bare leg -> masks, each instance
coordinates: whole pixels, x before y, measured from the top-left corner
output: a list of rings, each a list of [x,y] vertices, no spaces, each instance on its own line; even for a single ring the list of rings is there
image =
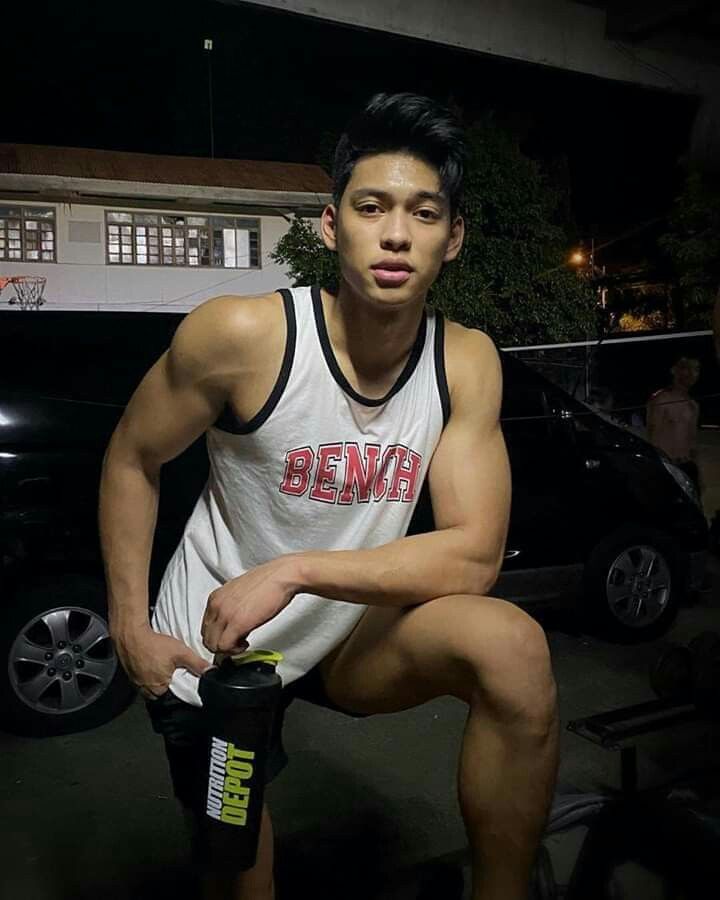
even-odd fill
[[[528,900],[531,874],[553,801],[559,761],[557,695],[550,652],[543,629],[523,611],[503,599],[475,595],[452,595],[407,608],[369,607],[347,641],[324,661],[322,671],[328,696],[340,707],[363,713],[388,713],[410,708],[445,694],[467,702],[469,709],[458,774],[458,791],[473,861],[473,900]]]
[[[209,872],[203,873],[201,900],[275,900],[273,872],[274,856],[274,839],[271,818],[266,804],[263,809],[256,864],[252,869],[231,875]],[[186,819],[191,829],[194,844],[196,824],[193,815],[186,812]]]
[[[531,874],[553,800],[559,761],[559,729],[557,714],[549,729],[532,730],[517,723],[504,721],[489,711],[485,703],[472,700],[462,746],[458,782],[460,804],[471,846],[473,875],[473,900],[528,900]]]

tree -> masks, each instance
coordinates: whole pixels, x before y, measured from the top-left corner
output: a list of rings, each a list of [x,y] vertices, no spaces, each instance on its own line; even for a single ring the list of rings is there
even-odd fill
[[[687,175],[683,191],[675,202],[669,220],[669,231],[660,238],[660,245],[671,261],[675,281],[671,296],[675,317],[680,327],[710,327],[713,303],[720,283],[720,177],[691,170]]]
[[[428,299],[455,321],[485,330],[499,343],[507,345],[564,341],[597,335],[596,295],[590,283],[566,266],[570,237],[560,223],[565,211],[563,193],[547,179],[538,163],[523,155],[513,138],[487,118],[468,129],[469,158],[462,212],[468,226],[464,247],[457,261],[445,266]],[[270,256],[287,267],[295,284],[318,282],[332,290],[337,284],[338,272],[335,256],[327,251],[310,222],[295,219]]]

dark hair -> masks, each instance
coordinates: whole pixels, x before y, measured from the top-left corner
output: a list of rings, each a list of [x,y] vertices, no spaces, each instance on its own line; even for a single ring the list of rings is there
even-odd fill
[[[456,215],[461,199],[466,147],[462,126],[452,112],[430,98],[410,93],[378,93],[372,97],[363,110],[351,120],[339,140],[335,152],[333,170],[334,189],[333,194],[334,204],[338,206],[356,163],[362,157],[384,152],[405,152],[423,160],[438,170],[442,189],[448,198],[452,218]]]

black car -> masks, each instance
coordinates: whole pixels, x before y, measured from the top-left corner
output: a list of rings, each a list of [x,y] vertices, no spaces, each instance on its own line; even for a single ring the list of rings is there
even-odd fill
[[[43,735],[69,733],[97,726],[121,712],[135,694],[119,664],[108,634],[105,588],[97,525],[97,494],[103,454],[125,404],[145,372],[164,351],[182,317],[179,313],[0,312],[0,635],[2,728],[15,733]],[[684,598],[701,583],[708,540],[708,528],[691,482],[646,442],[595,413],[506,353],[503,357],[505,380],[503,422],[513,473],[513,503],[505,563],[493,594],[527,605],[571,605],[593,629],[618,642],[655,639],[670,627]],[[155,595],[164,569],[209,471],[203,438],[162,469],[159,513],[150,571],[150,597]],[[432,511],[425,491],[410,530],[432,529]]]

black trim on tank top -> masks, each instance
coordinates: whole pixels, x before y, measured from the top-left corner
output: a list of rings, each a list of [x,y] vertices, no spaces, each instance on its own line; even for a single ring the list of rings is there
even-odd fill
[[[364,405],[373,407],[383,405],[405,385],[415,371],[423,350],[427,327],[427,315],[424,311],[418,330],[416,338],[407,361],[397,380],[384,397],[376,399],[365,397],[354,390],[340,368],[331,345],[326,325],[319,285],[314,285],[311,289],[315,321],[318,335],[326,362],[334,379],[341,389],[357,402]]]
[[[445,365],[444,332],[444,315],[437,309],[435,315],[434,356],[436,378],[442,410],[443,418],[443,428],[447,425],[450,415],[450,398]]]
[[[285,350],[280,372],[270,395],[260,411],[246,423],[242,423],[227,403],[213,427],[226,432],[243,435],[248,434],[256,430],[268,419],[280,400],[287,385],[295,353],[297,330],[296,317],[292,293],[286,289],[281,289],[276,292],[281,294],[283,301],[287,327]]]

